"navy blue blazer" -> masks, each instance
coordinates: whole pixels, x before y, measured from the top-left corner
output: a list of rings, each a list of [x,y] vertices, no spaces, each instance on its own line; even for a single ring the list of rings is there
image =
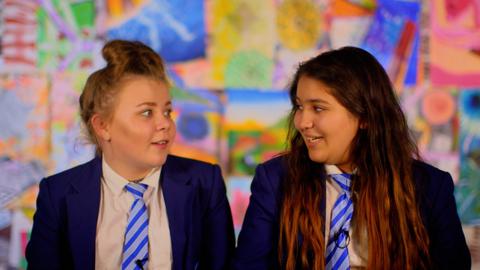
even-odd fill
[[[280,207],[282,202],[282,182],[287,170],[281,156],[258,166],[251,187],[252,194],[239,237],[232,265],[233,269],[244,270],[282,269],[278,261],[278,248]],[[415,162],[414,169],[414,176],[419,194],[421,214],[430,238],[430,253],[435,269],[470,269],[471,261],[470,254],[465,239],[457,212],[453,191],[453,181],[449,174],[422,162]]]
[[[160,179],[167,212],[171,239],[173,263],[172,269],[226,269],[233,253],[235,243],[232,216],[226,194],[225,185],[218,166],[169,155],[162,169]],[[102,168],[101,159],[97,157],[87,163],[41,180],[31,237],[26,250],[26,258],[28,262],[28,269],[95,269],[95,246],[97,219],[99,211]]]

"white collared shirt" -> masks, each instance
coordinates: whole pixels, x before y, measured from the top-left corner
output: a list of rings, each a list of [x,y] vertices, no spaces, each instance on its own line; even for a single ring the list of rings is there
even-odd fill
[[[125,235],[125,229],[127,225],[130,208],[134,200],[134,196],[123,188],[130,182],[119,175],[102,158],[102,164],[103,176],[101,180],[101,194],[100,205],[97,223],[95,262],[95,269],[121,269],[122,253]],[[151,270],[164,269],[171,269],[172,257],[171,241],[167,215],[162,190],[159,182],[160,177],[161,167],[153,170],[139,183],[147,184],[148,188],[144,194],[144,199],[148,210],[149,218],[148,237],[149,235],[149,256],[147,269]]]
[[[350,267],[354,269],[357,268],[362,268],[367,266],[368,252],[368,243],[365,241],[360,241],[358,236],[352,234],[354,224],[352,221],[350,231],[350,243],[348,246],[348,250],[350,262]],[[329,237],[330,227],[330,223],[332,215],[333,206],[340,195],[343,189],[329,176],[326,182],[326,204],[325,231],[325,246],[327,245]],[[326,172],[328,175],[333,174],[339,174],[343,173],[337,166],[333,165],[325,165]],[[366,240],[366,237],[361,237]]]

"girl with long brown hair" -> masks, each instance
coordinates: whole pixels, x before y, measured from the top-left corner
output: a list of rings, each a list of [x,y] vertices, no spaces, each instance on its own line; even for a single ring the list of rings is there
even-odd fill
[[[294,77],[289,91],[292,104],[289,125],[289,148],[284,154],[258,166],[251,188],[252,193],[232,265],[235,269],[469,269],[471,262],[453,196],[453,181],[449,174],[421,161],[415,144],[410,135],[405,118],[386,72],[375,58],[364,50],[352,46],[323,53],[301,64]]]

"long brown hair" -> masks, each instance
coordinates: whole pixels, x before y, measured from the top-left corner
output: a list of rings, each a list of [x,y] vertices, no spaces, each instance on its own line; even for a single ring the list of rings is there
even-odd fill
[[[352,183],[354,209],[353,222],[355,222],[354,235],[361,235],[360,230],[367,232],[368,246],[367,269],[424,269],[429,267],[429,238],[421,218],[412,171],[414,158],[419,158],[417,146],[411,136],[404,116],[390,81],[384,69],[371,54],[362,49],[350,47],[325,52],[301,64],[296,72],[289,91],[292,107],[289,120],[289,147],[285,159],[289,168],[283,189],[284,195],[280,219],[279,259],[287,270],[300,269],[325,269],[325,258],[324,221],[320,209],[325,193],[325,177],[324,166],[309,159],[307,148],[299,132],[294,128],[293,121],[296,105],[297,85],[300,78],[306,76],[320,81],[330,87],[333,96],[359,120],[366,128],[359,129],[351,145],[351,159],[357,171]],[[302,237],[302,246],[298,244],[298,236]]]
[[[113,110],[115,98],[118,96],[120,88],[118,86],[131,76],[139,75],[161,81],[169,85],[168,78],[166,74],[164,61],[158,54],[149,47],[139,41],[113,40],[106,43],[102,50],[102,55],[106,62],[106,66],[92,73],[88,78],[79,99],[80,113],[83,125],[86,130],[87,139],[96,146],[96,151],[97,155],[101,155],[101,149],[95,134],[91,121],[94,114],[99,114],[106,119],[111,116]]]

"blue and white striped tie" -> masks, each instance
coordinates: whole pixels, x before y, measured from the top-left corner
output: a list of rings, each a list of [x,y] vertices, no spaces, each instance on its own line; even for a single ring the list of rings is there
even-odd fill
[[[134,201],[131,207],[125,234],[125,240],[123,249],[122,270],[141,269],[146,269],[146,265],[148,257],[148,213],[143,197],[144,192],[146,191],[148,186],[145,184],[130,183],[124,187],[134,196]]]
[[[331,177],[342,189],[342,191],[335,203],[332,210],[332,216],[330,226],[329,239],[326,250],[326,270],[339,270],[350,269],[350,266],[348,250],[348,246],[350,239],[349,235],[350,223],[353,212],[353,204],[351,198],[350,184],[351,184],[350,174],[332,174]]]

